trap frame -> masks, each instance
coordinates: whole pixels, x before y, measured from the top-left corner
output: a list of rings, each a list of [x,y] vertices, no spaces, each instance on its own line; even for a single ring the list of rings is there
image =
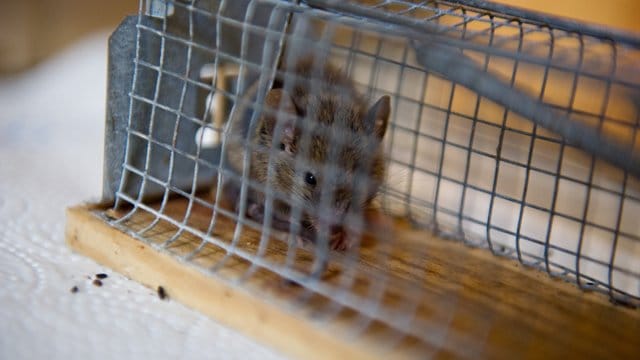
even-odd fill
[[[71,246],[148,284],[161,285],[187,303],[242,328],[243,321],[207,308],[216,300],[238,312],[245,311],[211,292],[208,298],[190,287],[215,278],[224,294],[247,291],[278,311],[304,318],[311,328],[295,327],[301,339],[284,339],[288,330],[271,323],[253,333],[299,355],[314,341],[331,347],[311,356],[342,353],[367,357],[384,350],[409,355],[507,355],[545,340],[556,345],[542,345],[534,351],[604,356],[637,354],[640,350],[632,341],[640,326],[636,309],[640,304],[640,198],[639,167],[640,39],[635,36],[476,0],[438,1],[189,1],[141,0],[139,15],[126,19],[110,39],[109,88],[105,152],[104,206],[69,211],[68,240]],[[345,254],[332,254],[276,240],[277,234],[237,212],[220,207],[220,161],[224,140],[224,123],[251,82],[270,83],[283,55],[303,51],[312,42],[333,63],[345,70],[361,91],[372,98],[386,94],[392,97],[392,114],[384,145],[389,177],[379,197],[381,209],[395,217],[395,234],[374,234],[368,242]],[[488,254],[501,255],[577,285],[579,291],[525,269],[510,269],[512,262]],[[85,220],[115,239],[111,247],[91,238],[91,229],[79,224]],[[558,327],[575,326],[592,310],[602,314],[587,320],[598,331],[581,328],[555,333]],[[157,259],[142,267],[135,250],[138,245]],[[616,306],[609,306],[589,290],[604,293]],[[320,276],[313,265],[328,260],[328,268]],[[591,345],[607,333],[608,348]],[[437,238],[454,239],[471,247]],[[292,320],[272,316],[290,325]]]

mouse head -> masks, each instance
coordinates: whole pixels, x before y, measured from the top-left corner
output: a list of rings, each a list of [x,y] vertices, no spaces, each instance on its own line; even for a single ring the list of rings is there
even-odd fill
[[[331,226],[342,222],[347,212],[359,212],[374,198],[384,178],[384,162],[381,144],[386,131],[390,110],[390,98],[384,95],[372,106],[367,106],[366,102],[355,96],[342,97],[326,93],[320,96],[306,96],[303,109],[284,89],[273,89],[268,92],[265,101],[266,105],[279,111],[279,115],[264,115],[262,125],[258,131],[264,146],[271,149],[271,160],[267,165],[274,170],[270,179],[264,179],[273,187],[288,196],[290,204],[304,207],[303,220],[316,229],[321,222]],[[314,211],[307,211],[311,207]]]

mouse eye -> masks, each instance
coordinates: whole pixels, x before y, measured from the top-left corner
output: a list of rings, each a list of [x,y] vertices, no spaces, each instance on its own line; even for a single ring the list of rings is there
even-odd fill
[[[305,182],[310,185],[313,186],[315,186],[317,182],[315,177],[312,173],[308,172],[306,173],[305,174]]]
[[[284,143],[280,143],[279,147],[281,151],[285,151],[286,147]]]

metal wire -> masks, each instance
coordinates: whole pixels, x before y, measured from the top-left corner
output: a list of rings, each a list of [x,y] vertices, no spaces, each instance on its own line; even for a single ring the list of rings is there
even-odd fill
[[[316,244],[300,250],[292,237],[273,228],[280,202],[291,201],[291,194],[267,187],[252,176],[252,152],[259,148],[248,140],[237,172],[225,161],[233,151],[229,125],[220,129],[209,119],[212,103],[199,100],[221,95],[232,109],[223,116],[230,119],[247,115],[247,133],[253,135],[270,109],[264,106],[270,91],[278,86],[292,95],[301,79],[285,68],[307,53],[315,54],[314,71],[320,71],[326,60],[343,69],[370,105],[383,95],[391,96],[391,119],[384,139],[387,177],[378,197],[385,212],[410,219],[416,227],[427,227],[439,235],[482,247],[576,283],[581,288],[605,292],[615,303],[640,306],[640,229],[636,223],[640,207],[640,137],[640,113],[635,100],[640,90],[640,72],[634,62],[640,59],[640,39],[634,36],[474,0],[438,1],[276,1],[181,1],[155,0],[141,3],[136,28],[133,72],[126,129],[127,147],[114,205],[121,215],[108,221],[126,232],[234,284],[245,284],[267,272],[300,285],[296,304],[278,304],[297,310],[316,300],[314,320],[325,325],[347,310],[356,313],[350,336],[357,336],[382,323],[389,330],[388,347],[414,336],[432,349],[446,346],[443,339],[466,337],[448,326],[457,312],[455,292],[437,295],[422,282],[430,258],[424,246],[399,244],[389,234],[380,234],[375,261],[360,253],[361,243],[345,254],[329,252],[331,229],[318,226]],[[323,214],[305,202],[291,207],[289,232],[295,235],[304,229],[304,214]],[[223,141],[212,146],[218,157],[207,157],[208,149],[191,132],[199,127],[221,132]],[[239,201],[235,209],[222,206],[226,182],[237,182]],[[254,194],[263,193],[264,219],[249,216]],[[387,264],[399,261],[413,265],[413,273],[405,278],[393,273]],[[482,348],[485,339],[464,339],[470,348],[448,350],[467,356]],[[329,208],[335,199],[330,186],[322,182],[319,206]],[[189,186],[178,186],[179,163],[192,167]],[[224,255],[205,266],[197,262],[212,247]],[[329,162],[321,172],[328,178],[338,178],[344,170]],[[196,238],[199,245],[184,252],[175,249],[185,237]],[[309,79],[308,93],[327,91],[321,78]],[[310,131],[304,124],[299,146],[301,150],[314,143]],[[309,162],[298,155],[291,170],[297,174],[309,169]],[[338,160],[341,144],[336,135],[326,152]],[[213,81],[200,79],[200,69],[213,63]],[[268,155],[272,164],[279,155],[276,134]],[[333,269],[341,275],[334,281],[326,281],[324,273]],[[491,329],[491,314],[485,313],[480,327]],[[217,176],[204,182],[199,175],[214,169]],[[272,165],[266,175],[269,182],[280,175]],[[363,189],[373,179],[353,177]],[[243,263],[241,275],[224,271]],[[238,67],[238,73],[225,73],[228,64]],[[149,109],[141,119],[134,116],[139,109]],[[432,305],[440,313],[423,316]],[[141,184],[132,192],[127,184],[137,181]],[[283,245],[280,258],[271,249]],[[170,203],[184,200],[179,210]],[[246,244],[249,238],[256,240],[254,248]],[[169,233],[156,234],[163,225]],[[276,108],[285,111],[282,101]]]

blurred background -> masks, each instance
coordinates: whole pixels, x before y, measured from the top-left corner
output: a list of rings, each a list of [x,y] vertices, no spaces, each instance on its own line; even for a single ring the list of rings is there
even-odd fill
[[[136,13],[138,8],[138,0],[111,0],[107,1],[95,0],[1,0],[0,5],[0,73],[10,73],[26,69],[59,51],[89,33],[106,29],[113,29],[122,19],[125,15]]]
[[[134,14],[138,8],[138,0],[1,0],[0,5],[0,74],[4,74],[24,70],[62,49],[88,33],[99,30],[114,28],[126,14]],[[550,13],[575,19],[618,28],[623,30],[640,32],[640,25],[638,18],[640,11],[640,1],[634,0],[589,1],[577,0],[499,0],[496,2]]]

